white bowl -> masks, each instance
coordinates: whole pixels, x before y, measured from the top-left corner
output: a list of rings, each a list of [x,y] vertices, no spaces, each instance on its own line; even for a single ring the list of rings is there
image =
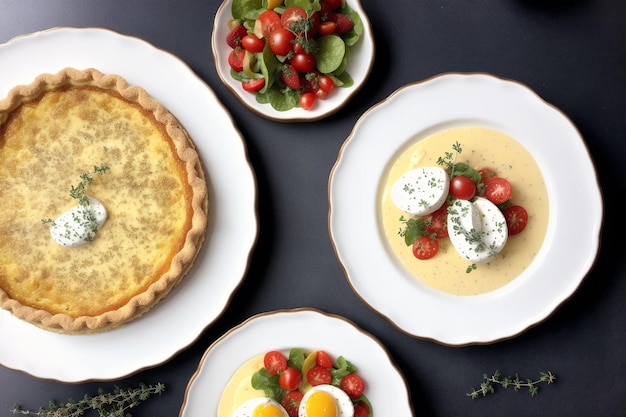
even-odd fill
[[[256,95],[243,90],[240,81],[235,80],[230,74],[230,67],[228,63],[228,56],[231,50],[226,41],[226,37],[229,31],[228,22],[232,18],[231,9],[233,0],[225,0],[216,13],[212,35],[212,48],[216,67],[218,75],[226,87],[249,109],[263,117],[271,120],[283,122],[292,122],[315,121],[331,115],[343,107],[360,89],[364,84],[371,71],[374,61],[375,49],[373,36],[369,20],[362,7],[359,0],[347,0],[348,6],[359,14],[362,21],[364,31],[363,35],[355,45],[350,48],[350,54],[346,69],[355,82],[351,87],[337,88],[325,100],[318,100],[312,110],[305,110],[299,107],[284,111],[277,111],[269,104],[261,104],[256,101]]]

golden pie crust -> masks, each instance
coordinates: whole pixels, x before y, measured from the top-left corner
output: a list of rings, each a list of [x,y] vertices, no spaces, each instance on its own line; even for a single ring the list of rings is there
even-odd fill
[[[205,175],[199,156],[186,131],[169,111],[140,87],[130,85],[119,75],[104,74],[94,69],[79,70],[68,68],[58,73],[39,75],[32,84],[14,87],[0,104],[0,306],[19,318],[45,329],[66,334],[94,333],[112,329],[138,317],[154,306],[180,282],[194,262],[205,236],[208,212],[208,196]],[[62,247],[51,238],[50,225],[41,220],[54,219],[78,203],[68,191],[79,183],[84,173],[92,172],[95,166],[108,166],[109,170],[101,175],[94,175],[86,193],[102,201],[108,212],[108,218],[92,241],[76,247]]]

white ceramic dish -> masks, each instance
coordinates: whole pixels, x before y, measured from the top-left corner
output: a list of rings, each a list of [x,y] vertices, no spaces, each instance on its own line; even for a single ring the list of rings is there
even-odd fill
[[[215,415],[223,388],[237,369],[247,360],[271,350],[280,350],[287,353],[291,348],[298,347],[307,351],[319,349],[326,351],[334,357],[341,355],[354,364],[366,383],[366,395],[372,404],[374,414],[381,416],[413,416],[410,399],[410,395],[403,376],[384,347],[379,341],[344,318],[312,309],[297,309],[263,313],[252,317],[228,332],[210,346],[205,353],[187,388],[184,401],[181,410],[180,417],[196,417],[208,415]]]
[[[598,250],[603,211],[601,196],[594,167],[583,141],[574,125],[558,110],[519,83],[484,74],[445,74],[400,89],[365,113],[358,121],[342,148],[329,180],[330,213],[329,217],[331,238],[350,285],[365,303],[407,334],[451,345],[488,343],[514,336],[543,320],[573,294],[594,263]],[[480,125],[499,130],[520,141],[535,158],[546,181],[550,203],[548,231],[543,246],[535,260],[523,274],[504,287],[483,295],[463,297],[443,293],[426,286],[413,276],[397,261],[384,236],[380,216],[380,190],[390,164],[412,143],[440,130],[465,125]]]
[[[58,71],[67,66],[79,68],[94,67],[106,73],[118,73],[127,79],[129,83],[139,85],[164,104],[187,128],[201,155],[208,175],[210,198],[210,223],[202,250],[189,274],[171,294],[147,314],[122,328],[95,335],[71,336],[48,332],[17,319],[5,310],[0,311],[0,363],[9,368],[23,371],[37,377],[68,382],[117,379],[144,368],[161,364],[193,342],[223,311],[247,270],[249,255],[257,236],[256,197],[256,184],[243,141],[230,116],[211,90],[180,59],[141,40],[102,29],[60,28],[19,37],[0,46],[0,96],[4,97],[12,86],[31,82],[40,73]]]
[[[328,116],[340,110],[360,89],[364,84],[373,66],[375,51],[374,39],[369,20],[362,7],[359,0],[347,0],[347,4],[360,15],[363,24],[364,34],[357,44],[350,48],[350,54],[346,69],[354,81],[354,86],[347,88],[336,88],[329,97],[323,100],[318,100],[314,108],[308,111],[302,109],[298,107],[284,112],[277,111],[269,104],[258,104],[254,95],[243,90],[240,82],[231,77],[228,56],[231,50],[226,41],[226,37],[229,31],[228,22],[232,17],[231,9],[233,0],[225,0],[216,13],[212,35],[212,47],[217,73],[224,84],[247,108],[261,116],[271,120],[283,122],[301,122],[318,120]]]

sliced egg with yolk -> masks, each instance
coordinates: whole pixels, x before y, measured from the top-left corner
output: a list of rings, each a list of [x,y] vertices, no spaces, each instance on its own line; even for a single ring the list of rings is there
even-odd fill
[[[300,403],[298,417],[354,417],[354,407],[352,402],[348,395],[341,389],[332,385],[323,384],[315,386],[304,395]]]
[[[238,407],[233,414],[233,417],[289,417],[287,411],[275,400],[271,398],[260,397],[251,399],[245,402]]]
[[[420,167],[407,172],[394,182],[392,186],[390,195],[393,202],[399,209],[409,214],[417,216],[423,216],[432,213],[441,207],[446,200],[449,189],[449,180],[447,172],[442,167]]]

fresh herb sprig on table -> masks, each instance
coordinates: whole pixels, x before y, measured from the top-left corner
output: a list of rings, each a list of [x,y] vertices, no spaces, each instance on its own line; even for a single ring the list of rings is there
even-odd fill
[[[116,386],[112,392],[106,392],[102,389],[98,389],[98,394],[94,396],[85,395],[82,400],[76,401],[71,399],[64,403],[58,403],[54,401],[50,401],[47,407],[41,407],[38,411],[24,410],[19,405],[15,405],[11,413],[15,414],[28,415],[42,417],[76,417],[84,415],[86,411],[93,410],[97,411],[100,417],[131,417],[129,410],[136,407],[153,395],[157,394],[159,395],[165,391],[165,385],[161,383],[154,385],[149,385],[141,384],[136,388],[122,389]]]
[[[514,377],[509,376],[507,377],[501,378],[501,372],[497,369],[494,374],[490,376],[486,374],[483,374],[483,381],[480,385],[479,389],[472,388],[472,391],[466,394],[470,399],[475,399],[481,396],[485,396],[491,393],[495,393],[494,384],[499,385],[504,388],[513,387],[514,391],[519,391],[527,388],[532,398],[539,394],[539,384],[543,383],[548,384],[554,383],[557,376],[550,371],[544,372],[540,372],[539,378],[535,380],[531,379],[523,379],[516,373]]]

